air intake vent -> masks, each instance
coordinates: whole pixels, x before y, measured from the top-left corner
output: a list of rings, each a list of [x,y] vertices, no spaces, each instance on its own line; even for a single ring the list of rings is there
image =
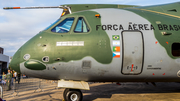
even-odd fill
[[[82,66],[82,68],[89,69],[87,68],[91,68],[91,61],[83,61]]]
[[[171,9],[173,10],[167,10],[173,12],[177,12],[177,10],[175,9]]]

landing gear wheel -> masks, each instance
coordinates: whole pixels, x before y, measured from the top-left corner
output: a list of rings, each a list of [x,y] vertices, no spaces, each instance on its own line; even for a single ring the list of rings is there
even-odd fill
[[[65,98],[66,100],[66,96],[67,92],[71,89],[67,88],[66,88],[63,93],[64,100],[66,101]]]
[[[81,91],[77,89],[65,89],[63,95],[63,96],[65,100],[66,101],[82,101],[83,96]]]

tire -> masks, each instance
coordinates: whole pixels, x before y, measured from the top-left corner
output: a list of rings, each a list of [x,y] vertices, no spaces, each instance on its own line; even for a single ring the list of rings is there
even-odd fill
[[[65,98],[66,99],[67,92],[71,89],[67,88],[66,88],[63,93],[64,100]],[[65,101],[66,101],[67,100],[65,100]]]
[[[80,90],[70,89],[71,90],[67,91],[65,101],[82,101],[83,96],[81,91]]]

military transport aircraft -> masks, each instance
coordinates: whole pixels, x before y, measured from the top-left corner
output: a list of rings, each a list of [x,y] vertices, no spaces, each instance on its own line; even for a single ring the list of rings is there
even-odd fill
[[[83,97],[81,90],[89,90],[88,82],[180,82],[180,2],[162,5],[140,7],[142,6],[121,5],[99,4],[81,4],[63,5],[56,7],[6,7],[3,9],[23,9],[56,8],[64,9],[62,15],[57,21],[47,28],[39,33],[24,44],[14,55],[10,65],[17,72],[31,76],[45,79],[58,80],[58,87],[66,88],[63,94],[65,101],[81,101]]]

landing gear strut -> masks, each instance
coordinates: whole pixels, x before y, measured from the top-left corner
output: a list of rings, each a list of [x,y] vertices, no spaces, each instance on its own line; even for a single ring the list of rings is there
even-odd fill
[[[82,101],[83,96],[81,90],[77,89],[70,89],[66,88],[63,93],[64,100],[67,101]]]

